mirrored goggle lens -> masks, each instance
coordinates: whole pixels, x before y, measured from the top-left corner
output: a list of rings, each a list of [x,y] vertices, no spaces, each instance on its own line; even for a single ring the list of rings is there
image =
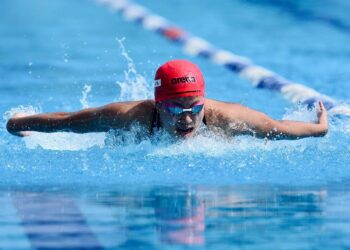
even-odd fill
[[[183,113],[183,109],[179,107],[171,106],[172,107],[167,107],[169,112],[174,115],[178,115],[182,113]]]
[[[193,107],[192,108],[192,113],[198,114],[199,113],[200,113],[203,108],[203,104],[199,105],[197,105]]]
[[[167,107],[169,112],[174,115],[178,115],[188,111],[193,113],[196,114],[200,113],[203,108],[203,104],[199,105],[198,105],[191,107],[193,108],[185,109],[179,107],[173,106],[171,106]]]

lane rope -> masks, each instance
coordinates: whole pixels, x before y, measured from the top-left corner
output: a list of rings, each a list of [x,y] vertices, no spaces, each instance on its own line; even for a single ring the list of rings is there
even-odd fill
[[[338,101],[326,95],[322,94],[311,88],[301,84],[288,80],[274,72],[253,63],[250,59],[234,54],[229,51],[217,48],[209,42],[199,37],[195,36],[173,24],[163,17],[152,13],[147,9],[140,5],[132,3],[127,0],[94,0],[98,3],[108,6],[112,11],[116,11],[121,13],[126,21],[131,22],[135,22],[141,25],[144,29],[152,31],[159,34],[176,43],[181,44],[186,54],[203,57],[218,65],[223,66],[242,77],[248,79],[254,87],[268,90],[278,92],[293,103],[303,104],[312,107],[318,101],[322,101],[326,109],[333,115],[343,115],[350,116],[350,106],[343,102]]]

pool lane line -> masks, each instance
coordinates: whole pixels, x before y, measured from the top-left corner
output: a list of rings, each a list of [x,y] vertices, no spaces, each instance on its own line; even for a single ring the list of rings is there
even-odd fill
[[[307,21],[313,21],[322,23],[330,26],[348,34],[350,34],[350,25],[343,22],[343,21],[333,17],[315,13],[310,10],[306,10],[299,9],[294,0],[293,2],[289,1],[282,0],[249,0],[246,2],[253,4],[263,6],[269,6],[277,8],[287,13],[297,19]]]
[[[80,200],[76,199],[75,203],[84,214],[87,222],[89,226],[94,233],[97,238],[106,249],[116,249],[123,248],[128,240],[128,235],[129,233],[126,226],[126,209],[118,207],[104,205],[93,200]]]
[[[35,250],[32,247],[30,242],[21,224],[21,220],[18,215],[17,211],[12,202],[11,197],[9,193],[6,193],[0,197],[1,210],[0,215],[0,232],[1,230],[0,239],[0,249],[20,249]]]
[[[113,11],[117,11],[121,13],[126,21],[135,22],[142,26],[144,29],[152,31],[159,34],[173,42],[180,44],[186,53],[195,56],[200,56],[209,60],[216,64],[223,66],[242,77],[248,79],[254,87],[281,93],[287,99],[293,103],[300,103],[311,107],[318,101],[323,101],[325,107],[334,115],[343,115],[350,116],[350,106],[334,99],[326,95],[324,95],[311,88],[295,82],[286,79],[276,73],[255,64],[249,59],[218,48],[202,38],[192,35],[179,27],[174,25],[163,17],[152,13],[142,6],[125,0],[94,0],[98,3],[106,5]]]
[[[72,198],[58,194],[35,192],[15,192],[11,194],[14,206],[15,206],[23,228],[31,244],[32,248],[39,250],[56,249],[66,249],[103,250],[104,248],[100,243],[89,227],[84,216],[76,205]]]

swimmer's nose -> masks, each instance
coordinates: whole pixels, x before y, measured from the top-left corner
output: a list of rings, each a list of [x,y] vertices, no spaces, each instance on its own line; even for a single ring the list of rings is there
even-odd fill
[[[184,124],[191,124],[193,122],[193,118],[191,116],[188,112],[184,112],[186,113],[182,114],[178,122]]]

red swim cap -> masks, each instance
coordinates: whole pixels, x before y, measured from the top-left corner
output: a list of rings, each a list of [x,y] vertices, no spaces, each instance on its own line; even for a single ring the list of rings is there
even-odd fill
[[[156,73],[155,78],[155,101],[157,102],[173,98],[192,96],[204,96],[205,90],[205,85],[203,76],[198,66],[188,61],[184,60],[173,60],[166,63],[159,67]]]

